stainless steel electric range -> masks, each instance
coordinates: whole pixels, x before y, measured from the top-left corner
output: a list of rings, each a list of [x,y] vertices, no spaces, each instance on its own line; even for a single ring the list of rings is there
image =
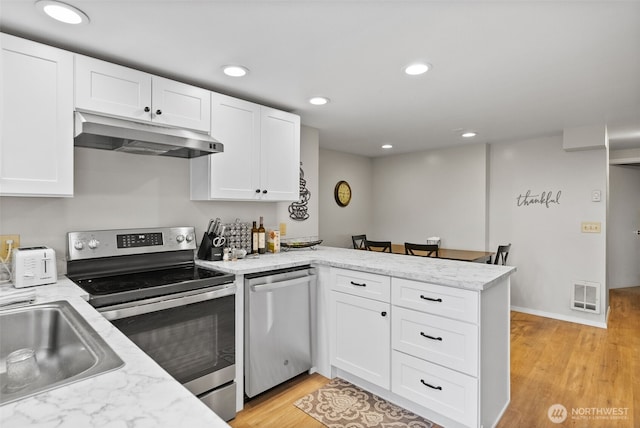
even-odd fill
[[[71,232],[67,235],[67,276],[90,294],[89,303],[143,350],[171,375],[199,398],[225,420],[235,418],[235,292],[234,275],[197,266],[194,260],[196,246],[194,227],[172,227],[167,228],[126,229]]]

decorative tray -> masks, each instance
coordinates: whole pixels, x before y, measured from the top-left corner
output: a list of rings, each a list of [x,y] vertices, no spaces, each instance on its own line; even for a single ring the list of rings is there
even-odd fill
[[[324,241],[320,240],[313,241],[305,241],[285,242],[281,242],[281,246],[285,252],[291,249],[295,249],[310,248],[315,249],[314,247],[321,244]]]

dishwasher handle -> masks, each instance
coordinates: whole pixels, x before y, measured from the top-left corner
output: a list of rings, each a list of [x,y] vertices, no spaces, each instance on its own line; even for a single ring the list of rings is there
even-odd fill
[[[282,288],[304,284],[308,283],[315,280],[316,275],[312,274],[296,278],[286,280],[263,284],[257,285],[251,285],[250,288],[252,292],[267,292]]]

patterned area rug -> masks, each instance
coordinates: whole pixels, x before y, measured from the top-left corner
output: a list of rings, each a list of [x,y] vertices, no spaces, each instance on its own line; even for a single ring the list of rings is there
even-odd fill
[[[334,378],[331,382],[314,392],[296,401],[294,405],[323,424],[330,428],[371,428],[375,427],[384,428],[435,428],[440,426],[391,403],[352,384],[339,378]]]

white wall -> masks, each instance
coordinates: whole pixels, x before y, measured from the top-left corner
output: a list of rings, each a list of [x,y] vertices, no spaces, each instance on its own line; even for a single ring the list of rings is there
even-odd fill
[[[281,221],[289,221],[279,216],[278,203],[243,202],[191,201],[189,189],[189,160],[174,158],[134,155],[87,148],[75,148],[74,175],[74,198],[62,198],[0,197],[0,234],[19,234],[22,246],[47,245],[56,250],[59,273],[66,273],[65,246],[66,232],[73,231],[118,228],[130,228],[172,226],[195,226],[199,241],[209,219],[219,217],[225,222],[231,222],[238,218],[243,222],[257,220],[264,215],[265,225],[276,225]],[[301,159],[309,161],[309,169],[304,171],[309,184],[317,183],[317,164],[318,132],[312,128],[302,127],[301,140]],[[310,218],[304,225],[304,233],[312,233],[318,230],[318,216],[317,205],[311,205]]]
[[[598,325],[604,325],[606,313],[606,238],[607,158],[605,149],[571,152],[562,151],[562,136],[509,143],[492,144],[490,148],[490,186],[489,231],[491,249],[505,243],[513,243],[508,264],[517,266],[518,270],[512,278],[511,300],[514,307],[533,313]],[[574,281],[589,281],[601,284],[600,299],[603,306],[599,315],[570,310],[570,302]],[[555,197],[557,191],[562,191],[559,204],[534,204],[527,206],[517,206],[517,197],[529,190],[535,195],[550,190]],[[601,222],[602,233],[596,234],[581,233],[582,221]],[[602,202],[591,202],[591,193],[594,189],[602,191]]]
[[[411,242],[424,244],[429,236],[440,236],[443,247],[473,250],[485,250],[486,240],[487,187],[487,145],[478,144],[377,158],[373,162],[373,225],[369,238],[376,240],[390,240],[395,243]]]
[[[373,204],[372,193],[372,162],[370,158],[329,150],[320,149],[320,156],[319,175],[320,179],[319,200],[320,205],[319,212],[320,217],[319,236],[323,241],[323,245],[350,248],[352,244],[351,237],[353,235],[368,233],[372,228],[372,208]],[[336,183],[341,180],[346,180],[350,185],[353,195],[350,204],[346,207],[339,207],[334,200],[334,190]]]
[[[607,240],[609,288],[618,288],[636,286],[640,286],[640,237],[633,232],[640,229],[640,166],[619,166],[611,165],[609,171],[609,184],[610,190]]]

